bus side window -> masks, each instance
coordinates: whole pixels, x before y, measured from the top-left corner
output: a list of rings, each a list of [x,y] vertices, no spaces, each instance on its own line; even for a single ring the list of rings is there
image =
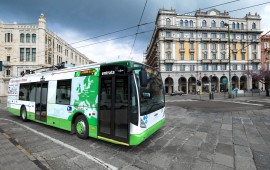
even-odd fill
[[[20,84],[19,93],[19,100],[29,101],[29,88],[30,84],[28,83],[24,83],[26,84]]]
[[[58,80],[57,83],[56,100],[56,104],[69,105],[70,105],[70,101],[71,89],[71,79],[67,80]]]

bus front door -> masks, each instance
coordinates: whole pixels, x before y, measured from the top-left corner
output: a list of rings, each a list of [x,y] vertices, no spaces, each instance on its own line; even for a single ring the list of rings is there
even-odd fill
[[[111,140],[118,142],[122,142],[128,144],[129,142],[129,83],[129,76],[105,76],[101,78],[100,84],[99,99],[99,103],[98,126],[98,134],[99,138],[103,138]]]
[[[44,82],[40,83],[37,83],[36,86],[36,90],[35,107],[35,119],[41,121],[46,122],[47,120],[47,98],[48,86],[48,82]]]

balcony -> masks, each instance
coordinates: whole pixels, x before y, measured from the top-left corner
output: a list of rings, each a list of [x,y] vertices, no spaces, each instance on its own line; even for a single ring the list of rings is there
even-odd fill
[[[6,67],[10,67],[11,66],[11,62],[7,61],[3,61],[3,66]]]
[[[194,47],[193,49],[189,49],[190,54],[191,53],[194,53],[195,51]]]
[[[242,54],[243,53],[246,53],[246,49],[241,49]]]
[[[212,54],[213,53],[217,53],[217,49],[211,49]]]
[[[230,61],[227,59],[221,59],[220,62],[223,63],[228,63]]]
[[[259,59],[255,59],[251,60],[253,63],[260,63],[262,61]]]
[[[239,51],[236,49],[232,49],[233,54],[234,53],[237,53]]]
[[[169,64],[170,63],[174,63],[176,61],[173,59],[166,59],[165,58],[164,63]]]
[[[202,59],[202,63],[211,63],[211,60],[209,59]]]
[[[184,50],[186,49],[183,48],[179,49],[180,54],[181,53],[184,53],[186,51]]]
[[[221,60],[217,59],[213,59],[212,62],[213,63],[220,63]]]

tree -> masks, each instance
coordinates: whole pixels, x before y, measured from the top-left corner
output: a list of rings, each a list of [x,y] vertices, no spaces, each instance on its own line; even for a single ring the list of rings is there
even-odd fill
[[[266,96],[269,96],[270,84],[270,72],[269,70],[261,69],[259,70],[248,70],[243,74],[247,74],[249,76],[253,78],[251,79],[259,82],[265,85]]]

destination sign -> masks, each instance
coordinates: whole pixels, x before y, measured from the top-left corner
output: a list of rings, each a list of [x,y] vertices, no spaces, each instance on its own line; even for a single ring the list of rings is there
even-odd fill
[[[78,72],[75,73],[75,77],[86,76],[94,75],[95,74],[95,70],[91,69],[93,70],[85,70]]]

